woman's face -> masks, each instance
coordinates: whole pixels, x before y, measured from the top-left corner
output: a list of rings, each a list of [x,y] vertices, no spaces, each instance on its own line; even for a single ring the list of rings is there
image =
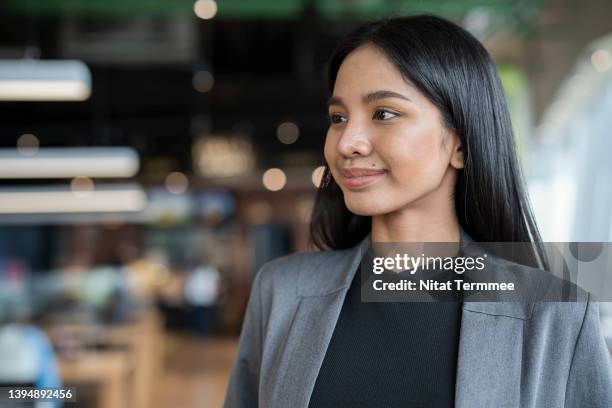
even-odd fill
[[[404,80],[401,74],[381,50],[371,45],[364,45],[349,54],[343,62],[338,72],[328,110],[331,123],[327,133],[324,154],[333,176],[343,193],[346,206],[352,212],[359,215],[379,215],[391,213],[415,205],[431,206],[431,198],[446,195],[432,194],[442,188],[447,189],[446,200],[453,194],[455,170],[463,166],[459,138],[443,126],[439,110],[415,87]]]

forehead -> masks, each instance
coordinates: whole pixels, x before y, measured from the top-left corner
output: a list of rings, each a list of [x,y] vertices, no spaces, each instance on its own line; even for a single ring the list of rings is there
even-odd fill
[[[417,90],[410,82],[405,79],[397,68],[382,50],[375,46],[370,44],[366,44],[351,52],[342,63],[338,72],[334,86],[334,95],[353,93],[363,93],[383,89],[390,90],[407,94],[414,94]]]

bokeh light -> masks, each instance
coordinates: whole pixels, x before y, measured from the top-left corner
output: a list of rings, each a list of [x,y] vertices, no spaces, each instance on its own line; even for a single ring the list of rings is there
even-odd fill
[[[193,77],[193,86],[196,91],[203,93],[209,92],[213,88],[214,84],[214,78],[212,74],[208,71],[203,70],[195,73]]]
[[[71,190],[75,196],[80,197],[86,197],[90,195],[94,191],[95,185],[92,179],[88,177],[83,176],[79,176],[72,179],[71,184]]]
[[[298,140],[299,136],[299,128],[294,122],[287,121],[280,124],[277,129],[277,136],[279,141],[284,144],[293,144]]]
[[[178,172],[172,172],[167,175],[165,179],[165,186],[168,191],[173,194],[180,194],[184,193],[187,189],[189,185],[189,181],[185,174]]]
[[[284,188],[286,184],[287,180],[285,173],[280,169],[276,168],[272,168],[264,172],[262,179],[263,184],[265,188],[271,191],[278,191]]]
[[[321,184],[324,173],[325,168],[324,166],[320,166],[316,168],[315,168],[313,172],[312,173],[312,183],[313,183],[315,187],[319,188]]]
[[[19,137],[17,141],[17,149],[20,154],[28,157],[36,155],[39,149],[40,145],[39,139],[35,135],[27,133],[29,134],[24,134]]]
[[[194,11],[197,17],[207,20],[213,18],[217,13],[218,8],[216,2],[213,0],[197,0],[194,5]]]

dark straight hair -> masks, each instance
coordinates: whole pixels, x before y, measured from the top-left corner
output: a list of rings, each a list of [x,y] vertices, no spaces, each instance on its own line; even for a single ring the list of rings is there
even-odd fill
[[[455,131],[460,138],[464,159],[464,168],[459,171],[455,189],[455,209],[460,225],[476,242],[530,242],[527,258],[522,254],[522,262],[548,269],[548,264],[536,223],[528,202],[518,162],[511,123],[504,92],[494,63],[483,45],[467,31],[452,22],[433,15],[417,15],[380,20],[363,25],[348,35],[337,47],[328,65],[328,91],[331,96],[340,66],[348,55],[362,45],[371,44],[382,50],[403,76],[413,84],[439,109],[445,126]],[[314,206],[310,225],[311,241],[321,250],[350,248],[363,240],[371,230],[371,217],[355,215],[349,211],[344,202],[343,195],[326,165]]]

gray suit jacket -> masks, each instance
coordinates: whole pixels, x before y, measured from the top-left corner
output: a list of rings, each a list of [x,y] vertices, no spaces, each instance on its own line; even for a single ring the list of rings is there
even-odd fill
[[[587,299],[583,302],[464,302],[460,332],[455,403],[456,408],[492,408],[519,407],[524,408],[570,407],[583,408],[612,408],[612,374],[609,354],[601,333],[597,305]],[[228,408],[262,407],[269,408],[307,408],[312,392],[347,291],[363,255],[370,245],[369,235],[360,245],[347,250],[301,253],[278,259],[264,265],[255,278],[247,308],[236,359],[232,371],[224,406]],[[512,268],[499,267],[507,273]]]

